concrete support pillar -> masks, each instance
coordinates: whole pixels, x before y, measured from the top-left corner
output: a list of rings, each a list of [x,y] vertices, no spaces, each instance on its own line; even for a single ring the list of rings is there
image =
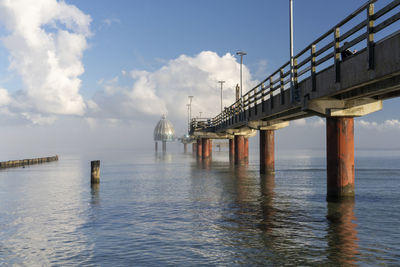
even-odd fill
[[[193,143],[192,144],[192,153],[195,154],[197,150],[197,142]]]
[[[155,141],[155,152],[159,151],[158,150],[158,143],[159,142]]]
[[[354,197],[354,180],[355,176],[354,167],[354,121],[353,117],[329,117],[326,119],[327,153],[327,199],[337,199],[343,197]]]
[[[206,138],[202,138],[202,158],[204,159],[208,159],[210,156],[210,150],[209,146],[210,144],[210,139]]]
[[[235,152],[234,139],[229,139],[229,158],[230,162],[233,162],[235,157],[234,154],[235,156]]]
[[[208,139],[209,145],[209,156],[211,159],[212,155],[213,146],[212,142],[213,140],[212,139]]]
[[[201,159],[202,157],[202,140],[203,139],[199,138],[197,140],[197,159]]]
[[[274,173],[275,169],[274,164],[274,130],[260,130],[259,134],[260,136],[260,168],[260,172],[264,174],[269,173]]]
[[[249,160],[249,140],[248,138],[244,138],[244,160],[247,164]]]
[[[235,165],[240,165],[245,164],[244,149],[244,136],[240,135],[235,135],[234,139],[235,145],[234,143],[235,153]]]
[[[162,141],[162,151],[165,152],[166,152],[166,141]]]
[[[184,143],[184,153],[187,153],[187,143]]]

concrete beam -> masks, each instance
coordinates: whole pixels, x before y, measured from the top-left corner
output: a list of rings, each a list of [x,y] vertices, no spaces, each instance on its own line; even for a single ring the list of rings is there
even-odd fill
[[[252,121],[248,122],[249,127],[258,129],[259,130],[277,130],[288,126],[289,124],[289,122],[288,121],[284,121],[278,120],[280,121]]]
[[[324,99],[312,100],[307,102],[304,106],[304,110],[310,110],[320,114],[326,117],[354,117],[363,116],[380,110],[383,108],[383,104],[382,100],[378,100],[370,98],[365,98],[353,100],[340,100],[329,98]]]
[[[239,135],[241,136],[245,136],[247,138],[255,136],[257,134],[257,130],[249,128],[250,127],[241,127],[243,128],[233,129],[227,129],[226,132],[235,136]]]
[[[364,116],[371,113],[381,110],[383,107],[382,99],[371,103],[358,106],[356,106],[344,109],[330,109],[328,112],[327,116],[332,117],[353,117]]]
[[[231,134],[227,133],[222,133],[206,132],[196,131],[191,135],[195,138],[201,138],[218,139],[231,139],[235,137]]]

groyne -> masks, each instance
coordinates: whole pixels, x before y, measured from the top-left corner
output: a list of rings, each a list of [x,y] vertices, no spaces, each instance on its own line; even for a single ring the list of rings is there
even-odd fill
[[[0,162],[0,169],[6,168],[19,167],[23,167],[29,165],[39,164],[49,162],[58,161],[58,155],[55,155],[55,156],[39,158],[28,159],[18,160],[13,160]]]

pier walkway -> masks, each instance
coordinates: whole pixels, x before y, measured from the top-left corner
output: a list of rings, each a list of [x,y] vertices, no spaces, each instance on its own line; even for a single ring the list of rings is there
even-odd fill
[[[245,164],[248,156],[248,138],[259,133],[260,139],[260,172],[274,172],[274,138],[275,130],[288,126],[290,121],[313,116],[326,117],[327,140],[327,191],[328,197],[354,196],[354,129],[353,118],[381,110],[383,100],[400,96],[400,27],[393,27],[400,18],[400,0],[395,0],[376,12],[373,4],[377,1],[370,0],[293,57],[293,68],[290,68],[290,61],[287,62],[215,117],[203,119],[192,119],[190,127],[190,137],[195,141],[194,148],[199,158],[204,159],[211,157],[211,139],[229,139],[230,158],[237,164]],[[358,52],[344,58],[344,51],[355,46],[361,46]],[[341,28],[349,29],[342,33]],[[382,36],[378,41],[376,35]]]

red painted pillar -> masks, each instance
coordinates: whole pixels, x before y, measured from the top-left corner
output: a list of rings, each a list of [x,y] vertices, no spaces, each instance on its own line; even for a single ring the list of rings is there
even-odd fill
[[[202,158],[205,159],[209,158],[210,154],[209,151],[210,153],[209,143],[210,143],[208,138],[202,138]]]
[[[263,173],[272,173],[275,171],[274,164],[274,130],[260,130],[259,134],[260,136],[260,172]]]
[[[208,139],[209,147],[209,157],[212,157],[212,149],[213,151],[212,139]]]
[[[244,156],[244,136],[239,135],[235,135],[234,139],[235,143],[234,145],[235,149],[235,165],[240,165],[245,163]]]
[[[354,180],[355,176],[354,167],[354,119],[351,117],[332,117],[326,119],[327,153],[327,196],[328,200],[348,196],[354,197]]]
[[[199,138],[197,140],[197,159],[201,159],[202,157],[202,140],[203,139]]]
[[[234,161],[235,156],[235,152],[234,139],[229,139],[229,158],[231,162]]]
[[[248,138],[244,138],[244,159],[247,164],[249,160],[249,140]]]

